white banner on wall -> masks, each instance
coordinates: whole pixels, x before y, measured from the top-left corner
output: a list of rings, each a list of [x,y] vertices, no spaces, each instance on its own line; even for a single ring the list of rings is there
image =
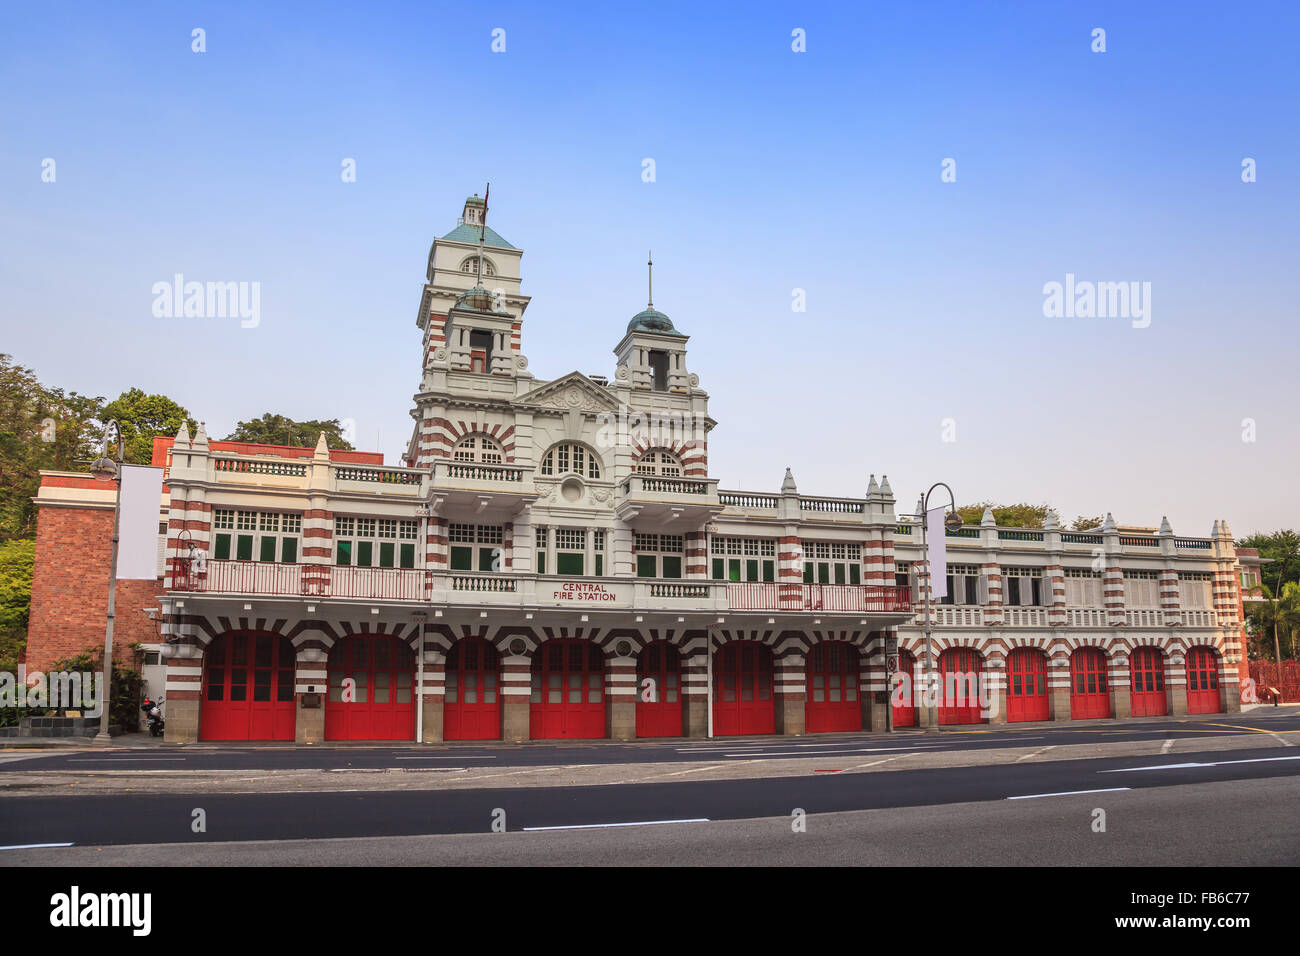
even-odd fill
[[[158,467],[121,465],[119,546],[116,577],[120,580],[156,579],[158,575],[158,543],[163,469]]]
[[[926,515],[927,527],[927,547],[932,599],[939,599],[947,596],[946,533],[945,524],[946,508],[941,507],[928,510]]]

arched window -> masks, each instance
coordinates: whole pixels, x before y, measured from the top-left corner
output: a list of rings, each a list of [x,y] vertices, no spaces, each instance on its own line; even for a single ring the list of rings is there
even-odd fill
[[[500,445],[493,439],[485,435],[470,435],[461,439],[453,450],[453,460],[465,462],[500,464],[504,462],[504,455]]]
[[[636,474],[672,477],[680,477],[682,473],[682,463],[677,457],[668,451],[657,449],[652,449],[644,453],[637,462],[634,468]]]
[[[561,475],[571,473],[598,480],[601,476],[599,460],[595,453],[582,445],[574,443],[562,443],[554,446],[546,452],[541,462],[540,475]]]
[[[463,261],[460,268],[463,273],[472,274],[477,274],[477,268],[478,256],[470,256]],[[496,272],[495,268],[490,260],[484,257],[482,274],[485,276],[495,276]]]

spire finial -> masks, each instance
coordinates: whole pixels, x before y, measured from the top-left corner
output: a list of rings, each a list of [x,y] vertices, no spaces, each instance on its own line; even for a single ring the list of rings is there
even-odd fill
[[[484,249],[488,194],[490,193],[490,181],[485,188],[485,194],[483,200],[483,207],[480,217],[480,233],[479,254],[477,258],[476,277],[476,288],[482,288],[482,272],[484,253]]]
[[[650,250],[648,256],[648,310],[653,310],[653,294],[652,271],[653,267],[652,250]]]

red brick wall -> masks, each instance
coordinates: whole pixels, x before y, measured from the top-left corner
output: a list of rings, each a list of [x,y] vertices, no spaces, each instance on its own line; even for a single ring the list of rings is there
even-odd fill
[[[47,505],[39,509],[26,660],[28,671],[46,669],[52,662],[95,648],[102,649],[105,631],[113,512],[109,509],[76,508]],[[162,580],[130,580],[117,583],[114,658],[129,661],[129,644],[158,641],[156,627],[141,610],[157,606],[162,589]]]

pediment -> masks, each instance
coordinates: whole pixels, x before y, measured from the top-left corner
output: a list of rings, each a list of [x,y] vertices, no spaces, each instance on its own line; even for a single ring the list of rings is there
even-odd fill
[[[588,413],[617,412],[619,404],[608,390],[598,385],[585,375],[575,371],[530,391],[515,399],[515,404],[541,409],[564,412],[575,411]]]

